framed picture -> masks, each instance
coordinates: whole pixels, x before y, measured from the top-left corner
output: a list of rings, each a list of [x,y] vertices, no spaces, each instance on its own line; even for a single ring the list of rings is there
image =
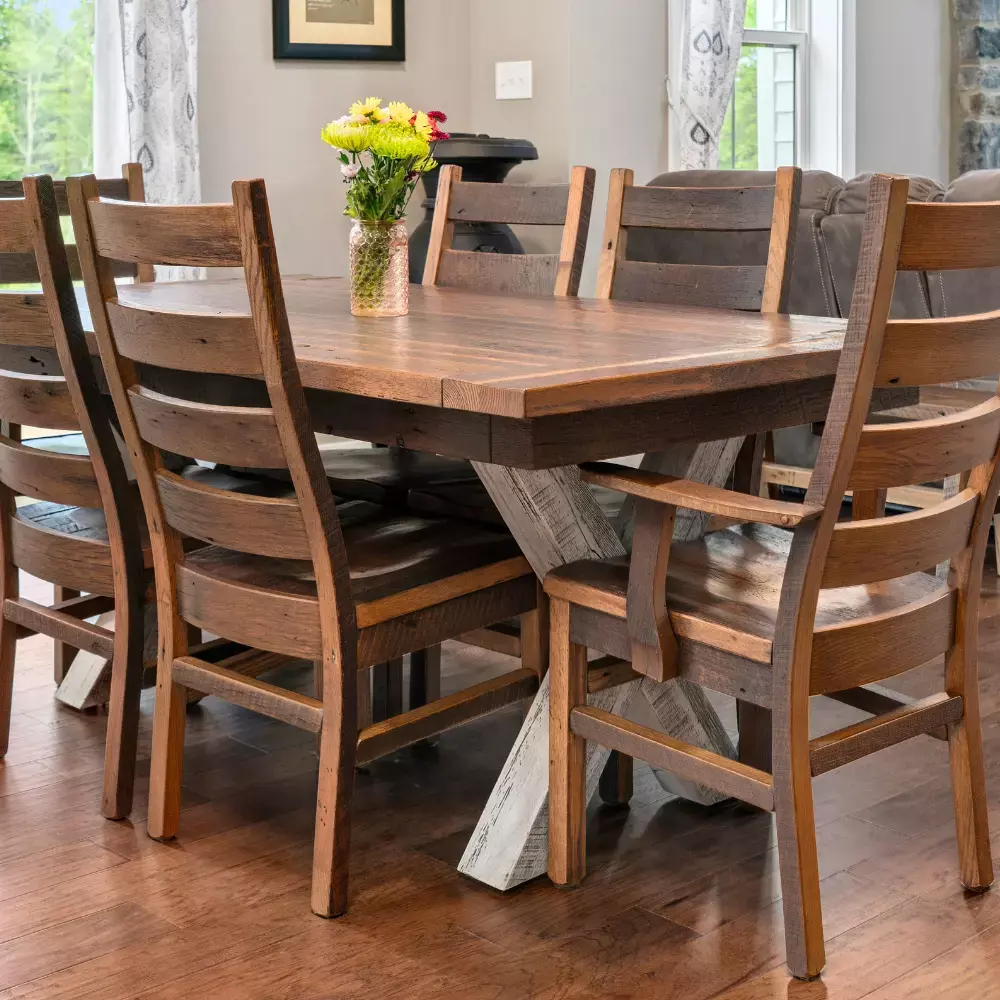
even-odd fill
[[[405,0],[273,0],[274,59],[405,61]]]

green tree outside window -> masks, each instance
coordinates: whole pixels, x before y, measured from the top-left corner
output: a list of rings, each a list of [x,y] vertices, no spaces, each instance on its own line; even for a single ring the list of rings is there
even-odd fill
[[[60,177],[93,169],[92,127],[94,0],[61,0],[58,12],[48,0],[0,0],[0,179],[18,179],[26,174],[44,172]]]

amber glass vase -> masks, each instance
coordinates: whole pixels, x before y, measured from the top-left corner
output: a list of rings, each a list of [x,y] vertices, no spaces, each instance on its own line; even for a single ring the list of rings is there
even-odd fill
[[[404,221],[378,222],[355,221],[350,236],[351,311],[354,315],[386,317],[407,315],[408,310],[408,233]]]

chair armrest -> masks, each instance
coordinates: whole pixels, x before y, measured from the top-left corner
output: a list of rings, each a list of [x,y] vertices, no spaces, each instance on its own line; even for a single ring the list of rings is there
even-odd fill
[[[805,521],[818,517],[823,510],[823,506],[791,503],[739,493],[684,479],[618,465],[613,463],[588,463],[580,466],[583,481],[635,496],[678,507],[695,510],[736,520],[786,527],[793,527]]]

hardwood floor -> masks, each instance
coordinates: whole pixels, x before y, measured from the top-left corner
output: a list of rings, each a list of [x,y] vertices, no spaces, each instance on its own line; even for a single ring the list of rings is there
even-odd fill
[[[180,837],[168,846],[149,840],[144,829],[148,768],[141,765],[134,820],[112,824],[99,815],[104,717],[74,713],[53,702],[51,641],[38,637],[19,643],[11,750],[0,773],[0,998],[266,1000],[344,997],[413,998],[668,998],[672,1000],[861,1000],[979,1000],[1000,997],[1000,892],[966,898],[959,886],[945,744],[927,738],[817,779],[815,790],[829,963],[822,983],[790,982],[783,966],[780,892],[772,817],[730,803],[707,810],[668,798],[645,765],[637,765],[635,798],[629,811],[590,805],[589,877],[581,888],[559,892],[542,879],[504,896],[457,875],[455,865],[521,722],[518,708],[441,737],[436,746],[405,751],[366,767],[358,775],[354,823],[351,909],[344,919],[323,921],[308,912],[316,738],[208,698],[189,717]],[[981,626],[985,732],[993,808],[994,851],[1000,850],[1000,589],[989,565]],[[444,688],[457,687],[469,670],[510,669],[499,654],[452,645],[444,650]],[[861,717],[849,707],[825,702],[816,705],[817,734]],[[905,676],[897,686],[914,695],[930,690],[932,664]],[[140,756],[148,758],[151,691],[144,696]],[[25,596],[46,598],[42,584],[26,580]]]

